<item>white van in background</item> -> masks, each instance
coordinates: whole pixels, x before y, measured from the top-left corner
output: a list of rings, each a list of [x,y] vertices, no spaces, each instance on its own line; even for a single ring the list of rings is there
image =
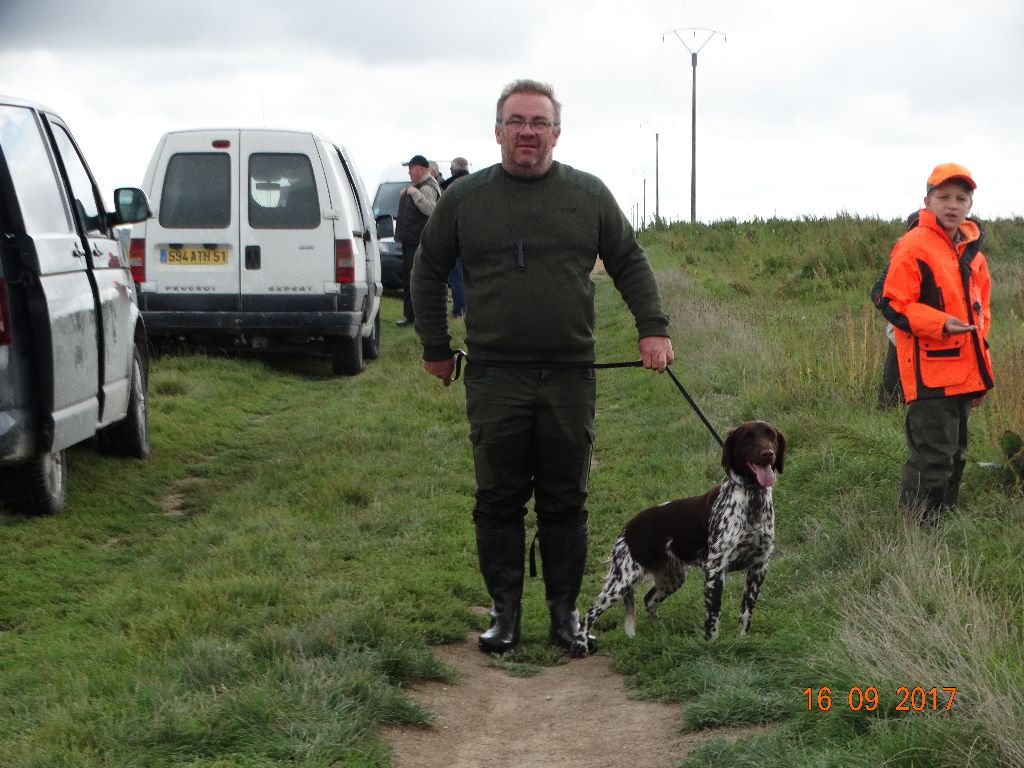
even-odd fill
[[[379,354],[381,277],[380,260],[373,213],[358,172],[342,147],[313,132],[238,128],[172,131],[161,137],[142,182],[156,214],[133,230],[129,252],[132,271],[139,289],[139,301],[150,337],[226,337],[253,348],[306,349],[311,343],[324,345],[330,351],[335,374],[354,375]]]

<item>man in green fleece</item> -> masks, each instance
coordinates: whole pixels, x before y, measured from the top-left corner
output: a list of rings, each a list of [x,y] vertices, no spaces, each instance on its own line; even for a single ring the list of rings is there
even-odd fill
[[[478,489],[473,513],[480,569],[493,603],[490,628],[478,638],[483,651],[503,653],[518,643],[524,571],[526,504],[533,495],[552,641],[569,648],[578,629],[577,601],[587,554],[587,486],[592,450],[596,395],[595,354],[595,287],[590,276],[599,256],[636,321],[641,359],[647,368],[663,372],[674,357],[655,277],[630,225],[607,187],[596,177],[553,161],[552,154],[560,135],[561,106],[549,85],[521,79],[505,87],[497,103],[495,137],[501,148],[501,163],[469,176],[446,190],[423,231],[411,281],[416,328],[423,347],[423,368],[449,386],[456,362],[447,325],[447,280],[457,258],[462,258],[468,307],[465,339],[469,358],[465,376],[466,402]]]

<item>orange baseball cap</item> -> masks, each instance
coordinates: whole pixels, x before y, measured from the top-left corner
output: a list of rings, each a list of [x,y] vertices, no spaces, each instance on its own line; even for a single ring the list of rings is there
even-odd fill
[[[961,165],[954,163],[945,163],[936,166],[933,170],[927,181],[927,187],[928,191],[935,187],[940,185],[949,180],[956,179],[964,181],[973,191],[977,186],[968,169]]]

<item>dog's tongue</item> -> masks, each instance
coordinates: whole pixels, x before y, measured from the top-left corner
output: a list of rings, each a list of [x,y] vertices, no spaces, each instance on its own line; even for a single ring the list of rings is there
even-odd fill
[[[774,484],[776,477],[773,468],[769,465],[758,465],[748,462],[748,466],[756,476],[758,483],[764,488],[769,488]]]

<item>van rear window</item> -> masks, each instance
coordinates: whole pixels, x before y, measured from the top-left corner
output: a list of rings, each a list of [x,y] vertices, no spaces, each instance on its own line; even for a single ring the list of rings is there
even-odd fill
[[[320,206],[311,163],[306,154],[252,153],[249,160],[249,225],[255,229],[315,229],[321,224]]]
[[[231,222],[231,174],[229,153],[220,152],[178,153],[170,158],[166,171],[159,209],[160,224],[165,228],[207,229],[228,227]]]
[[[378,188],[373,203],[373,210],[375,218],[382,215],[387,215],[397,219],[400,200],[400,193],[402,189],[409,186],[411,182],[405,181],[394,181],[392,182],[382,182]]]

